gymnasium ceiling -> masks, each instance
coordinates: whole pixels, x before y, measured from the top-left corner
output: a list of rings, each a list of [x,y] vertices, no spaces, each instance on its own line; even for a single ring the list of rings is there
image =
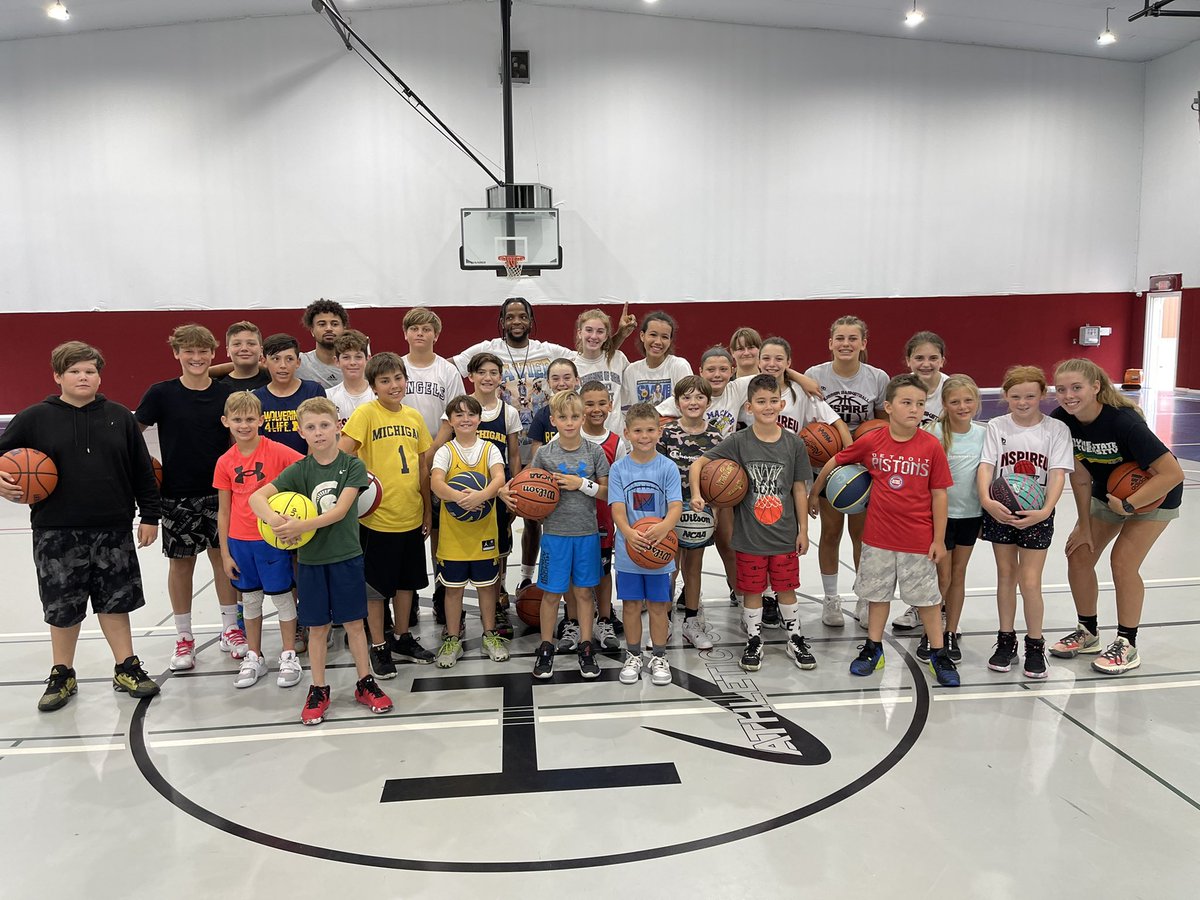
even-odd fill
[[[1160,57],[1200,39],[1200,18],[1143,18],[1130,24],[1127,17],[1142,8],[1143,0],[916,0],[928,19],[914,30],[903,25],[904,13],[912,7],[912,0],[656,0],[514,0],[514,18],[519,17],[523,5],[570,7],[761,26],[842,31],[874,35],[1024,49],[1130,61],[1145,61]],[[49,19],[44,11],[54,0],[0,0],[0,41],[102,30],[123,29],[203,21],[289,15],[314,15],[309,0],[62,0],[73,16],[66,24]],[[341,10],[352,17],[357,10],[436,5],[461,2],[494,4],[494,0],[337,0]],[[1108,47],[1097,47],[1095,39],[1104,26],[1105,7],[1112,4],[1111,27],[1120,39]],[[1170,9],[1200,12],[1200,0],[1175,0]]]

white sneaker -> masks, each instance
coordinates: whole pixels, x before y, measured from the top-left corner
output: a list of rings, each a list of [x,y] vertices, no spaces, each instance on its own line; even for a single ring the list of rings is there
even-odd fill
[[[640,679],[643,666],[643,660],[641,656],[632,654],[627,652],[626,658],[619,674],[619,681],[623,684],[629,685],[638,683]]]
[[[239,688],[246,688],[254,685],[259,678],[268,673],[268,667],[264,660],[251,650],[247,650],[239,670],[234,680],[234,687]]]
[[[824,625],[831,627],[844,627],[844,617],[842,612],[840,596],[832,596],[826,595],[822,601],[823,609],[821,620]]]
[[[173,671],[191,670],[195,667],[195,640],[191,638],[185,638],[180,636],[177,641],[174,654],[169,664],[169,668]]]
[[[620,644],[615,634],[614,628],[610,620],[600,620],[598,619],[594,625],[593,634],[593,639],[594,643],[606,650],[615,650],[620,648]]]
[[[856,602],[855,613],[855,617],[860,627],[866,630],[869,626],[869,618],[870,602],[860,599]]]
[[[651,684],[661,686],[671,684],[672,680],[671,670],[668,662],[664,656],[652,656],[650,662]]]
[[[228,652],[233,659],[244,659],[249,651],[244,632],[236,626],[232,626],[221,635],[219,644],[221,652]]]
[[[682,631],[684,639],[691,644],[698,650],[708,650],[713,648],[713,642],[708,636],[699,615],[685,619]]]
[[[303,672],[302,667],[295,651],[284,651],[279,658],[279,671],[277,679],[277,685],[282,688],[292,687],[300,682]]]
[[[906,606],[905,610],[892,620],[892,627],[896,630],[906,631],[921,628],[922,624],[919,614],[916,608],[911,606]]]

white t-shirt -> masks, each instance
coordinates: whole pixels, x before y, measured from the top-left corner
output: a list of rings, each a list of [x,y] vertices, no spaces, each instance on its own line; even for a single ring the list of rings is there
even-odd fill
[[[363,393],[355,395],[350,393],[342,382],[326,390],[326,397],[337,405],[342,426],[348,420],[355,409],[376,399],[374,391],[368,386]]]
[[[524,348],[511,348],[503,337],[498,337],[472,346],[453,357],[452,361],[463,377],[467,377],[467,368],[471,359],[479,353],[487,352],[496,355],[502,362],[502,383],[499,396],[519,413],[522,429],[523,457],[527,451],[528,441],[527,432],[535,412],[549,400],[549,391],[547,385],[549,364],[555,359],[562,357],[575,361],[577,354],[573,350],[557,344],[530,339]]]
[[[444,472],[448,471],[452,462],[450,447],[453,443],[454,449],[466,464],[473,467],[478,464],[482,454],[487,453],[486,469],[490,472],[493,466],[498,465],[503,466],[504,462],[500,452],[494,444],[486,440],[477,439],[473,447],[465,448],[455,439],[438,448],[434,455],[431,465],[431,469],[439,469]]]
[[[418,411],[422,416],[431,435],[436,436],[447,402],[457,396],[471,391],[464,390],[463,379],[455,365],[436,354],[433,363],[423,368],[415,366],[407,354],[403,359],[406,367],[408,379],[404,402]]]
[[[735,431],[739,422],[745,414],[744,405],[746,401],[749,381],[756,376],[744,376],[728,382],[720,396],[711,398],[706,414],[707,420],[717,428],[723,438],[727,437]],[[678,418],[681,414],[673,395],[659,404],[656,408],[660,415]]]
[[[617,350],[610,361],[604,353],[592,361],[578,355],[574,358],[579,377],[580,387],[590,381],[599,381],[605,384],[614,408],[619,408],[624,373],[629,365],[629,360],[622,351]]]
[[[939,379],[935,388],[928,393],[922,422],[923,426],[928,424],[939,418],[943,410],[942,393],[945,383],[949,377],[946,373],[939,373]]]
[[[1070,430],[1064,422],[1045,416],[1035,425],[1027,427],[1018,426],[1010,414],[989,420],[980,461],[995,466],[995,476],[1011,472],[1036,476],[1042,485],[1046,487],[1048,471],[1052,469],[1073,470],[1075,463]]]
[[[852,430],[866,420],[882,417],[886,388],[890,379],[886,372],[865,363],[860,364],[858,373],[848,378],[835,374],[832,361],[810,367],[804,374],[818,382],[827,403]]]
[[[630,363],[623,374],[620,405],[623,413],[636,403],[645,402],[655,405],[672,398],[675,383],[693,373],[689,363],[681,357],[670,355],[665,358],[657,368],[650,368],[644,359]]]

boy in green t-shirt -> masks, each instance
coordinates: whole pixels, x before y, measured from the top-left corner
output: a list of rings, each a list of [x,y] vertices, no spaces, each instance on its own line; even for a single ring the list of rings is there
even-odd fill
[[[311,630],[309,649],[312,681],[300,721],[306,725],[321,724],[330,702],[330,690],[325,678],[326,640],[332,621],[344,625],[359,678],[354,698],[376,714],[391,711],[392,702],[377,685],[369,669],[367,642],[363,622],[367,614],[362,550],[358,538],[356,509],[358,493],[369,484],[364,463],[338,449],[338,407],[325,397],[306,399],[297,409],[298,427],[308,447],[309,456],[291,465],[250,497],[250,507],[284,544],[297,542],[305,533],[316,532],[310,540],[298,549],[298,622]],[[319,514],[310,520],[288,518],[270,509],[267,498],[282,491],[294,491],[310,498]]]

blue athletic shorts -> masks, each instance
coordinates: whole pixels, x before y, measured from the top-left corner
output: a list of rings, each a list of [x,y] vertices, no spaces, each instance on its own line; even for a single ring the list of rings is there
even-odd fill
[[[261,540],[243,540],[228,538],[229,550],[239,572],[238,578],[232,582],[233,587],[240,592],[262,591],[269,596],[290,592],[294,584],[291,552],[276,548]]]
[[[600,536],[598,532],[590,535],[578,536],[561,536],[542,533],[539,571],[537,583],[542,590],[554,594],[565,594],[570,586],[589,588],[597,586],[602,579]]]
[[[366,618],[367,614],[363,557],[361,555],[340,562],[317,565],[300,564],[298,575],[298,624],[305,627],[325,626],[332,623],[341,624]]]
[[[477,587],[495,585],[499,579],[499,562],[495,559],[462,561],[456,560],[443,560],[439,561],[440,569],[436,579],[445,587],[466,587],[468,582]]]
[[[653,574],[629,573],[618,570],[616,574],[616,592],[618,600],[635,602],[640,601],[670,603],[671,599],[670,574]]]

